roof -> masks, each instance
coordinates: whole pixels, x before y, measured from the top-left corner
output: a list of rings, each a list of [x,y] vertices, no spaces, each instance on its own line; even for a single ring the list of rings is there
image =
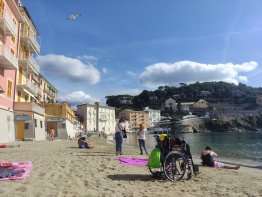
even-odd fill
[[[32,18],[29,13],[26,7],[22,5],[18,6],[21,7],[25,12],[28,18],[29,18],[33,25],[37,33],[38,36],[39,34],[39,33],[35,24],[34,25],[34,20],[33,22]]]

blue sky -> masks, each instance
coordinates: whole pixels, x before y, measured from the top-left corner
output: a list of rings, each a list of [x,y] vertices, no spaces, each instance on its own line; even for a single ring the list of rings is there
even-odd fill
[[[181,1],[175,0],[127,0],[22,0],[23,5],[27,8],[40,34],[41,46],[41,53],[38,59],[40,66],[40,71],[59,91],[58,97],[62,100],[70,100],[72,104],[96,101],[105,102],[105,96],[110,95],[125,94],[138,95],[143,89],[154,90],[161,85],[178,86],[180,82],[188,84],[198,81],[223,81],[237,83],[241,82],[254,87],[262,87],[262,0],[222,0],[218,1],[204,0],[185,0]],[[67,20],[68,15],[76,13],[82,13],[76,20]]]

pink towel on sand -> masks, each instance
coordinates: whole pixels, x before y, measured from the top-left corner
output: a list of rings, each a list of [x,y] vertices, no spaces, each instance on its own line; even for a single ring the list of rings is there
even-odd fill
[[[11,169],[14,172],[22,172],[20,173],[14,173],[14,175],[12,176],[1,178],[0,177],[0,181],[5,180],[17,180],[24,179],[30,174],[32,167],[32,162],[13,162],[11,163],[0,163],[0,168],[4,169],[5,168]]]
[[[120,161],[120,164],[127,165],[143,166],[146,166],[148,162],[148,159],[140,158],[135,158],[121,157],[116,158]]]

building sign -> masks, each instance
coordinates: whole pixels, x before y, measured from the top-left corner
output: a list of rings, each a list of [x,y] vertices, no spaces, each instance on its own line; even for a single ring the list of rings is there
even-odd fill
[[[63,119],[59,118],[51,118],[47,119],[47,122],[63,122]]]
[[[16,118],[17,121],[21,120],[26,121],[30,120],[29,119],[29,115],[17,115]]]

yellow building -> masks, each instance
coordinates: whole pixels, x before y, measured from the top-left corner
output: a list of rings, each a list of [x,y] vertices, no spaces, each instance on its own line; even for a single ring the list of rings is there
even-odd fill
[[[47,133],[49,133],[52,128],[55,130],[55,137],[56,137],[60,139],[66,139],[69,137],[75,137],[76,133],[78,132],[76,124],[76,119],[75,114],[71,107],[66,103],[48,103],[46,104],[45,105],[45,113],[46,123]]]
[[[40,106],[39,98],[40,94],[39,87],[39,72],[40,68],[35,58],[40,52],[40,46],[37,41],[37,37],[39,36],[38,32],[30,15],[27,10],[24,6],[20,5],[19,10],[22,16],[22,21],[20,27],[18,43],[19,48],[18,57],[18,66],[16,80],[16,89],[14,109],[15,113],[15,119],[16,139],[19,140],[27,139],[40,140],[46,140],[45,123],[44,112],[44,108]]]
[[[142,111],[135,111],[128,109],[123,109],[119,114],[119,119],[122,118],[123,118],[129,122],[130,128],[127,128],[131,130],[134,129],[138,129],[140,124],[143,124],[147,129],[149,126],[149,119],[148,112]]]
[[[193,108],[204,109],[208,108],[208,102],[202,99],[199,100],[193,104],[192,108],[193,106]]]
[[[19,45],[18,66],[17,77],[16,102],[35,102],[39,103],[39,99],[40,94],[39,87],[39,72],[40,68],[36,60],[35,61],[35,56],[39,55],[40,51],[40,46],[38,42],[37,43],[38,32],[27,10],[24,6],[19,6],[19,9],[22,15],[23,20],[21,25]]]
[[[42,103],[56,103],[56,98],[58,91],[46,78],[45,80],[45,77],[40,74],[39,75],[39,81],[40,81],[39,85],[40,89],[39,92],[40,90],[40,94],[39,101]]]

